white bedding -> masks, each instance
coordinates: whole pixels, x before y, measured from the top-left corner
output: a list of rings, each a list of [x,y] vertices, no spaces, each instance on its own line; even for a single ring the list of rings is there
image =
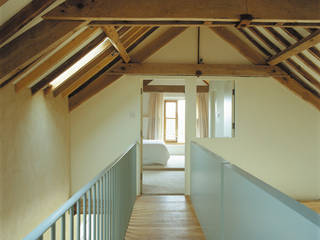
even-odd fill
[[[144,139],[143,142],[143,165],[147,165],[156,164],[166,165],[168,160],[170,156],[167,148],[163,141],[157,140],[148,140]]]

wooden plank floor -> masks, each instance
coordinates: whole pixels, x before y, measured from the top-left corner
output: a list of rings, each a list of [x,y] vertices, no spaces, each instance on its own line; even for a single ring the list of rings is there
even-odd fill
[[[300,201],[300,202],[308,207],[319,214],[320,214],[320,200],[315,200],[313,201]]]
[[[200,240],[205,239],[201,228],[193,210],[190,200],[183,196],[152,196],[144,195],[137,198],[129,224],[125,239],[127,240],[161,239],[182,239],[189,240],[193,239]]]

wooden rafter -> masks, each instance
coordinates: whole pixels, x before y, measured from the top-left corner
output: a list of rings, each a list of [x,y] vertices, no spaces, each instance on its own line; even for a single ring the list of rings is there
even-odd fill
[[[249,34],[247,32],[245,29],[239,29],[240,32],[254,45],[265,55],[270,57],[272,56],[271,54],[267,49],[262,46]]]
[[[185,21],[181,20],[150,20],[144,21],[134,20],[130,21],[126,20],[103,20],[91,21],[89,25],[95,26],[99,26],[99,27],[111,25],[112,26],[157,26],[180,27],[202,27],[200,26],[213,27],[232,26],[241,27],[244,23],[240,24],[241,22],[241,17],[240,20],[231,21],[217,20],[212,21],[194,20],[189,20]],[[269,21],[265,22],[261,22],[261,20],[255,20],[253,19],[249,22],[245,23],[246,27],[279,27],[283,28],[290,27],[298,27],[311,28],[315,29],[320,28],[320,22],[281,22],[275,21],[271,22]]]
[[[316,79],[302,67],[297,63],[291,59],[287,59],[286,62],[294,69],[306,79],[316,88],[320,91],[320,82]]]
[[[264,65],[266,61],[264,57],[259,53],[255,51],[247,44],[243,41],[231,31],[223,27],[219,27],[221,28],[210,28],[211,30],[237,50],[246,58],[252,63],[258,65]]]
[[[74,95],[69,98],[69,109],[72,110],[94,95],[121,77],[121,75],[110,75],[103,73],[83,89]],[[131,57],[132,61],[134,60],[140,62],[144,61],[164,46],[173,39],[187,29],[183,27],[174,27],[169,29],[163,33],[156,39],[147,44],[144,48],[139,51],[132,56]]]
[[[9,0],[0,0],[0,7],[8,1]]]
[[[244,41],[229,30],[225,28],[211,28],[216,34],[226,41],[232,46],[236,49],[245,57],[254,64],[266,64],[264,57],[255,51],[250,47]],[[294,78],[288,74],[284,77],[273,77],[278,81],[287,87],[295,93],[306,101],[310,103],[320,110],[320,98],[308,90],[299,82]]]
[[[292,44],[285,38],[279,33],[274,29],[272,28],[265,28],[267,32],[268,32],[281,44],[285,47],[287,48],[291,46]],[[320,75],[320,67],[318,66],[308,58],[307,58],[305,54],[301,53],[298,53],[297,56],[301,61],[313,70],[318,74]],[[311,31],[310,33],[312,33]]]
[[[224,4],[219,0],[201,0],[197,1],[181,0],[171,0],[153,1],[151,5],[149,1],[141,0],[132,1],[126,0],[117,1],[111,0],[97,1],[86,0],[82,1],[67,1],[44,16],[49,19],[98,20],[195,20],[193,19],[208,21],[220,20],[229,21],[239,21],[242,13],[250,14],[260,21],[265,21],[311,22],[315,22],[320,20],[319,11],[319,2],[316,0],[310,0],[306,5],[304,1],[297,0],[289,1],[278,1],[276,7],[272,4],[270,4],[270,0],[256,0],[252,1],[240,0],[236,0],[228,1],[228,4]]]
[[[103,29],[109,38],[110,38],[111,42],[115,48],[116,48],[123,60],[127,63],[130,61],[130,58],[124,46],[121,42],[119,36],[114,27],[115,26],[104,26]]]
[[[30,70],[34,65],[35,64],[40,61],[41,58],[42,60],[42,56],[39,57],[39,58],[35,60],[25,67],[17,72],[12,76],[6,80],[4,81],[0,84],[0,88],[4,87],[5,86],[18,76],[21,74],[22,74]]]
[[[271,65],[275,65],[303,51],[312,47],[320,42],[320,30],[318,30],[311,34],[307,37],[294,44],[278,54],[270,58],[268,62]]]
[[[119,64],[115,67],[109,70],[106,74],[117,74],[124,75],[122,74],[145,75],[152,75],[175,76],[282,76],[286,75],[277,67],[265,65],[223,64],[179,64],[153,63],[131,63],[127,64]]]
[[[283,28],[283,29],[289,36],[297,41],[299,41],[303,40],[303,36],[298,32],[295,29],[291,28]],[[306,50],[317,59],[320,61],[320,52],[316,47],[312,47]]]
[[[310,74],[305,70],[297,63],[291,59],[287,59],[286,62],[291,67],[300,74],[309,82],[316,88],[320,90],[320,83]],[[280,53],[281,51],[270,39],[265,36],[257,29],[252,33],[256,36],[270,48],[274,50],[276,53]],[[271,34],[275,36],[275,37],[279,42],[283,44],[290,45],[290,43],[276,35],[275,33],[271,31]],[[304,59],[308,59],[307,58],[303,58],[302,54],[300,53],[299,52],[300,56]],[[261,47],[257,46],[255,42],[254,44],[258,47],[259,50]],[[248,38],[249,42],[253,40]],[[310,87],[309,90],[311,90]]]
[[[262,33],[259,29],[254,27],[250,27],[249,30],[259,39],[268,46],[274,51],[277,53],[281,52],[281,49],[277,46],[271,41],[263,34]]]
[[[118,53],[112,53],[115,48],[109,48],[109,51],[106,51],[91,62],[69,79],[67,80],[53,91],[55,97],[62,93],[62,96],[66,96],[70,94],[94,75],[102,69],[119,55]],[[131,30],[135,30],[124,36],[123,43],[125,48],[129,47],[142,35],[148,30],[148,27],[138,28],[140,27]]]
[[[43,78],[33,86],[32,85],[31,90],[32,94],[36,93],[45,87],[56,78],[65,71],[82,58],[97,46],[105,40],[106,36],[103,32],[101,34],[84,47],[67,60],[46,76]]]
[[[143,91],[146,92],[162,92],[181,93],[185,93],[185,86],[183,85],[146,85],[148,86],[143,86]],[[197,86],[197,92],[208,92],[209,90],[209,86]]]
[[[29,3],[25,7],[12,17],[6,22],[0,26],[0,44],[4,42],[12,36],[17,32],[24,26],[37,16],[53,3],[57,0],[33,0]]]
[[[19,91],[24,88],[47,72],[49,71],[64,58],[77,48],[80,46],[95,34],[97,33],[99,29],[91,27],[86,29],[82,32],[76,37],[52,55],[42,63],[25,76],[18,82],[15,85],[15,91]]]
[[[69,37],[76,31],[86,23],[82,21],[52,21],[46,20],[41,22],[1,48],[0,49],[0,82],[4,82],[11,77],[41,56],[52,50]]]

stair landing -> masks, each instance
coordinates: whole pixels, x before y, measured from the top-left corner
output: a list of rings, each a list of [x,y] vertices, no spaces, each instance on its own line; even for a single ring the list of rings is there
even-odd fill
[[[194,239],[199,240],[205,239],[204,235],[192,207],[190,200],[184,196],[165,196],[143,195],[137,198],[131,217],[126,235],[126,240],[145,239],[183,239],[190,240]]]

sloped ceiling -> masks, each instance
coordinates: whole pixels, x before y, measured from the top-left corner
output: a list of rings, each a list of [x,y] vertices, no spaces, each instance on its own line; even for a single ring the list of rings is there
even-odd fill
[[[0,21],[0,40],[0,87],[4,87],[8,84],[15,84],[17,91],[26,88],[31,88],[32,95],[43,89],[56,95],[68,96],[71,110],[75,108],[102,89],[118,79],[120,75],[109,75],[109,71],[125,59],[137,63],[143,62],[150,63],[190,63],[197,64],[200,58],[204,64],[254,64],[279,67],[283,77],[275,78],[302,98],[320,109],[320,22],[305,23],[288,21],[265,23],[261,22],[237,20],[239,21],[218,22],[218,26],[214,26],[214,22],[201,21],[185,23],[179,28],[176,21],[162,25],[161,21],[152,25],[144,23],[122,25],[116,22],[114,26],[107,22],[97,23],[97,21],[43,20],[42,16],[47,12],[53,9],[63,1],[46,0],[20,1],[9,0],[0,7],[1,16]],[[63,73],[79,61],[88,61],[81,68],[74,72],[54,89],[52,82]],[[96,50],[96,57],[88,58],[88,54]],[[238,27],[240,21],[245,24]],[[98,44],[101,49],[97,52]]]
[[[198,35],[198,27],[190,27],[153,55],[146,60],[147,63],[197,63]],[[213,31],[206,27],[200,27],[199,34],[199,58],[201,58],[203,63],[208,64],[251,64],[249,61],[231,46],[223,40],[216,35]]]

